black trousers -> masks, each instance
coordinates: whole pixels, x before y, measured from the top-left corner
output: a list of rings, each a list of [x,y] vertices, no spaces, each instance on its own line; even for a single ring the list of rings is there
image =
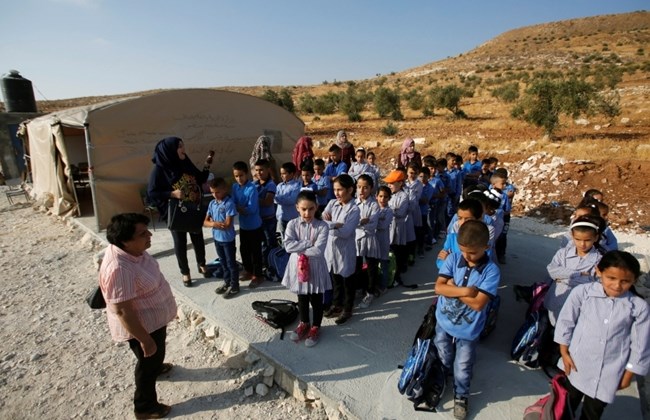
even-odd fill
[[[158,407],[156,388],[156,380],[162,366],[165,356],[166,326],[151,333],[150,335],[156,343],[157,349],[155,354],[149,357],[145,357],[139,341],[134,338],[128,341],[130,347],[138,360],[135,367],[135,381],[134,404],[134,410],[138,412],[148,412],[154,410]]]
[[[355,274],[357,277],[356,286],[366,292],[372,294],[376,292],[378,288],[378,268],[379,260],[375,258],[365,257],[365,260],[367,265],[367,269],[365,273],[362,269],[363,265],[364,257],[357,256]]]
[[[584,394],[573,386],[569,381],[567,381],[567,388],[569,395],[569,403],[574,414],[582,399],[583,404],[580,416],[580,420],[595,420],[600,419],[605,408],[608,404],[595,398],[592,398]]]
[[[182,232],[170,230],[173,240],[175,253],[180,271],[182,275],[190,275],[190,269],[188,264],[187,251],[187,232]],[[205,253],[205,245],[202,233],[189,233],[190,239],[192,243],[198,267],[199,266],[204,266],[206,262]]]
[[[332,274],[333,290],[333,300],[332,305],[342,307],[345,312],[352,312],[355,294],[355,273],[352,276],[346,277],[336,274]]]
[[[309,306],[311,302],[313,314],[313,319],[312,326],[320,327],[321,325],[324,311],[323,306],[323,294],[321,293],[316,294],[298,295],[298,302],[300,321],[305,323],[310,324],[310,317]]]
[[[504,226],[502,231],[500,235],[497,239],[495,245],[495,250],[498,257],[504,257],[506,252],[507,242],[507,237],[511,216],[509,213],[504,216]]]
[[[245,270],[257,277],[261,277],[263,274],[262,247],[262,243],[264,236],[262,228],[251,230],[245,230],[240,228],[240,253],[243,265]]]

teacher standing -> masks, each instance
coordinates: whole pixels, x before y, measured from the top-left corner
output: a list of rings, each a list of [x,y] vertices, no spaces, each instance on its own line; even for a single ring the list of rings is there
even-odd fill
[[[183,200],[189,192],[185,187],[191,184],[201,185],[206,182],[209,174],[209,161],[201,171],[195,166],[185,152],[184,142],[179,137],[167,137],[157,143],[152,159],[154,166],[150,176],[147,193],[149,198],[157,208],[163,220],[167,220],[168,200],[172,198]],[[173,239],[174,249],[184,286],[192,287],[192,280],[187,255],[187,232],[170,230]],[[202,232],[188,234],[192,243],[199,272],[205,275],[206,271],[205,245]]]

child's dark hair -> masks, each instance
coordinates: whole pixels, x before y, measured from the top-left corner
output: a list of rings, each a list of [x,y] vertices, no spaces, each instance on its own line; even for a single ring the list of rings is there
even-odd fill
[[[363,180],[367,182],[370,187],[370,188],[374,188],[374,182],[373,178],[369,175],[364,173],[365,174],[362,174],[358,177],[357,182],[360,180]]]
[[[494,157],[489,157],[490,164],[498,164],[499,160],[498,158]]]
[[[254,165],[256,166],[260,166],[265,168],[268,169],[270,168],[270,162],[266,159],[258,159],[255,163]]]
[[[224,178],[220,177],[216,177],[210,181],[209,187],[215,189],[223,188],[227,188],[227,183]]]
[[[598,208],[599,215],[606,214],[608,214],[610,209],[608,204],[607,206],[607,204],[603,202],[597,201],[596,204],[597,210]]]
[[[375,157],[376,156],[374,152],[372,151],[368,151],[366,155],[366,157],[370,157],[371,156]]]
[[[596,217],[600,216],[600,214],[598,208],[595,204],[589,203],[585,203],[584,200],[575,208],[574,212],[577,212],[578,210],[585,209],[589,211],[589,215],[596,216]]]
[[[323,159],[319,158],[314,160],[314,166],[316,166],[316,165],[324,167],[325,165],[325,163]]]
[[[407,164],[407,169],[412,169],[416,171],[417,174],[419,171],[420,166],[417,162],[413,161],[412,161]]]
[[[341,148],[338,145],[334,144],[335,145],[330,146],[328,150],[329,152],[334,153],[339,153],[341,152]]]
[[[474,145],[470,145],[468,149],[469,154],[470,153],[474,152],[478,153],[478,147]]]
[[[459,245],[470,247],[487,246],[489,242],[489,231],[487,226],[480,220],[467,220],[459,229],[457,239]]]
[[[389,200],[392,195],[392,193],[389,187],[384,185],[379,187],[378,186],[377,194],[379,194],[379,192],[383,192],[388,195],[389,198]]]
[[[302,165],[301,171],[305,171],[311,173],[312,175],[314,174],[314,170],[312,166],[310,165],[304,165],[303,167]]]
[[[430,167],[435,167],[436,165],[436,160],[434,156],[430,155],[427,155],[422,158],[423,166]]]
[[[116,246],[122,250],[124,247],[124,243],[132,239],[135,233],[137,224],[149,225],[150,219],[145,215],[138,213],[125,213],[114,215],[111,219],[106,230],[106,237],[109,243]]]
[[[454,164],[455,163],[459,165],[462,165],[463,163],[463,161],[462,156],[458,155],[457,155],[454,160]]]
[[[290,174],[295,174],[295,173],[297,169],[294,163],[292,162],[286,162],[281,165],[281,169],[283,169]]]
[[[484,191],[488,188],[481,184],[476,184],[478,185],[471,185],[464,188],[462,192],[462,198],[465,199],[469,197],[472,193],[483,195]]]
[[[445,156],[447,160],[454,159],[455,159],[457,155],[453,152],[447,152]]]
[[[236,161],[233,165],[233,170],[236,170],[248,173],[248,166],[246,162],[240,161]]]
[[[604,231],[606,227],[606,221],[599,216],[585,215],[579,217],[572,221],[570,227],[571,231],[584,232],[595,231],[597,237],[599,237]]]
[[[444,170],[447,166],[447,159],[445,158],[441,158],[436,161],[436,166],[438,169],[442,169]]]
[[[429,177],[431,176],[431,172],[429,168],[425,166],[422,167],[421,167],[419,171],[421,175],[422,174],[427,175],[425,176]]]
[[[355,150],[355,156],[356,154],[356,153],[361,152],[363,153],[364,158],[366,157],[366,153],[365,148],[361,147],[360,147]]]
[[[489,158],[485,158],[481,160],[481,164],[484,165],[490,165],[491,162]]]
[[[315,193],[311,190],[301,190],[298,195],[296,199],[296,204],[302,201],[309,201],[315,203],[317,207],[318,205],[317,198]]]
[[[474,198],[468,198],[458,203],[458,210],[469,211],[475,219],[480,220],[483,216],[484,211],[482,203]]]
[[[337,183],[342,187],[345,189],[353,188],[352,189],[353,196],[356,190],[356,187],[354,179],[349,175],[347,174],[342,174],[338,176],[332,181],[332,184]]]
[[[494,180],[500,179],[504,181],[504,182],[507,181],[507,174],[504,174],[503,171],[501,171],[497,169],[497,170],[494,171],[491,176],[490,179],[491,183]]]
[[[597,265],[598,270],[602,272],[608,268],[612,267],[630,271],[636,280],[641,274],[640,263],[632,254],[624,251],[614,250],[604,254]]]
[[[593,199],[597,201],[599,201],[594,198],[595,195],[599,195],[604,196],[604,195],[600,190],[594,189],[588,189],[584,194],[584,198],[586,198],[588,197]]]
[[[495,168],[494,175],[499,174],[503,179],[507,180],[508,178],[508,172],[506,168],[501,167],[496,169]]]

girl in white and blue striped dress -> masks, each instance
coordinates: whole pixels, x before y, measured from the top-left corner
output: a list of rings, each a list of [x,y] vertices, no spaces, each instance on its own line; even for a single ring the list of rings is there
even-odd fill
[[[356,238],[356,272],[358,276],[362,276],[363,285],[358,281],[359,286],[365,291],[365,295],[362,301],[359,305],[359,308],[364,309],[368,307],[374,298],[379,296],[378,283],[378,266],[380,254],[379,245],[376,235],[379,216],[379,207],[372,193],[374,186],[373,178],[367,174],[361,174],[357,180],[357,196],[356,203],[360,210],[360,222],[356,229],[355,240]],[[363,274],[363,267],[364,259],[367,266],[367,279]]]
[[[324,316],[328,318],[336,318],[336,324],[344,324],[352,315],[355,292],[354,278],[356,263],[355,231],[360,221],[360,211],[354,200],[355,183],[352,177],[346,174],[341,174],[335,178],[332,184],[334,194],[336,198],[328,203],[322,215],[323,220],[327,222],[330,229],[328,242],[325,253],[333,283],[333,301],[331,306]]]
[[[297,342],[304,338],[306,346],[311,347],[318,342],[320,335],[320,329],[323,316],[323,295],[326,291],[331,289],[331,282],[325,256],[325,249],[327,244],[329,229],[327,223],[317,219],[315,215],[318,208],[315,192],[305,189],[298,194],[296,205],[299,214],[298,218],[290,220],[285,231],[284,248],[291,255],[281,283],[298,296],[300,322],[297,328],[290,335],[290,339]],[[310,325],[309,304],[313,311],[313,321]]]

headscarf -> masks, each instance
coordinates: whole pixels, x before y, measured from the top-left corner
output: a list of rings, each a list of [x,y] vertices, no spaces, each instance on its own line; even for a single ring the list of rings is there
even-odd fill
[[[400,162],[402,166],[406,167],[411,160],[415,157],[415,151],[407,152],[407,150],[414,142],[413,138],[407,137],[403,142],[400,153]]]
[[[257,140],[255,144],[249,161],[251,170],[254,167],[256,162],[261,159],[265,159],[271,162],[273,158],[271,151],[271,140],[269,136],[261,135]]]
[[[297,142],[294,148],[292,156],[292,160],[297,169],[300,169],[303,162],[307,159],[313,159],[314,156],[312,148],[312,138],[308,136],[301,136]]]
[[[345,130],[341,130],[337,133],[336,140],[336,144],[342,149],[352,146],[347,137],[347,132],[346,134]],[[345,135],[345,139],[344,140],[343,135]]]
[[[197,177],[200,183],[201,174],[187,155],[183,161],[178,155],[178,147],[182,139],[177,137],[168,137],[159,141],[156,146],[152,156],[152,161],[164,175],[170,185],[177,181],[184,173],[191,174]],[[205,176],[207,179],[207,172]]]

